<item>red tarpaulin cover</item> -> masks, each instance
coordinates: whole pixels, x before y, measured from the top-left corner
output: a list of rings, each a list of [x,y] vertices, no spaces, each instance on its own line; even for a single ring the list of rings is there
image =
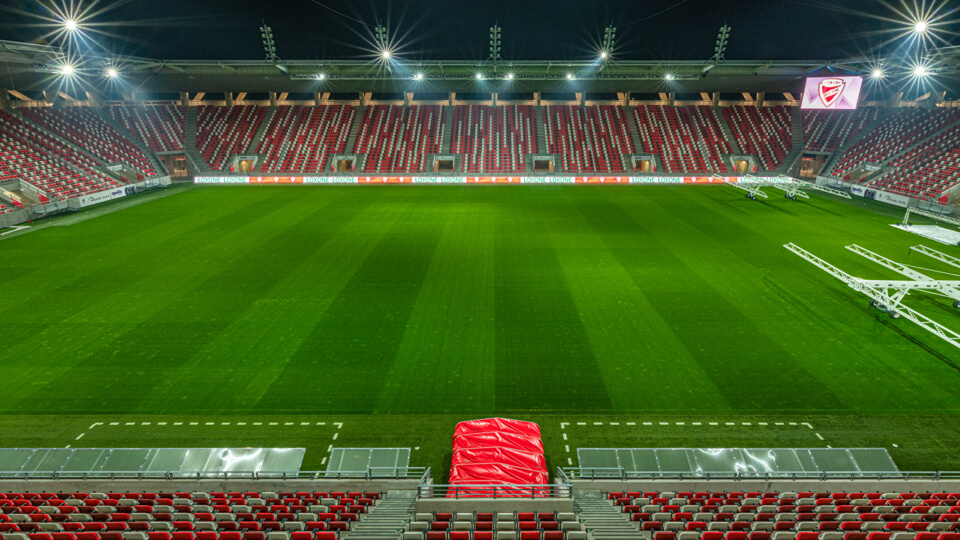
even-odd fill
[[[504,483],[511,484],[545,484],[549,482],[548,474],[545,472],[514,467],[507,465],[486,463],[486,464],[475,463],[452,466],[450,478],[451,484],[500,484]],[[496,479],[496,482],[491,482],[490,479]]]
[[[540,438],[541,434],[539,426],[535,423],[502,418],[492,418],[490,419],[485,419],[461,422],[455,427],[454,439],[461,435],[471,433],[498,432],[507,432],[522,435]]]
[[[546,472],[547,470],[545,459],[542,454],[522,451],[509,448],[466,448],[455,451],[452,460],[452,465],[476,463],[497,463]]]
[[[512,433],[490,432],[491,433],[474,433],[461,435],[455,438],[453,446],[454,452],[461,449],[476,448],[493,448],[502,447],[540,454],[544,453],[542,442],[539,437],[532,437],[520,435]]]

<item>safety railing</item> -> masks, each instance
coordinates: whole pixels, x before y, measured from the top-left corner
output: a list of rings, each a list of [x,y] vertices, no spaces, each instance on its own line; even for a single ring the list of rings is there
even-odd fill
[[[429,469],[422,467],[371,467],[361,471],[301,471],[297,472],[243,471],[167,471],[163,472],[139,471],[124,472],[120,471],[103,472],[99,471],[90,472],[54,471],[0,471],[0,481],[81,480],[252,480],[415,480],[422,481]]]
[[[630,471],[620,468],[600,468],[571,467],[558,469],[558,478],[573,480],[674,480],[705,481],[780,480],[802,480],[825,481],[843,480],[924,481],[960,481],[960,471],[910,471],[906,472],[876,471],[837,472],[821,471],[739,471],[735,472],[645,471]]]
[[[572,494],[572,484],[515,484],[511,485],[487,484],[455,485],[435,485],[430,483],[418,485],[418,498],[429,499],[490,498],[494,499],[501,498],[570,498]]]

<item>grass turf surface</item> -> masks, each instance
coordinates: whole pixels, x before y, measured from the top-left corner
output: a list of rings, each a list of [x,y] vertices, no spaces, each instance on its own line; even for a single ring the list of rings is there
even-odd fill
[[[955,269],[907,251],[919,242],[955,255],[957,249],[933,244],[888,226],[892,217],[830,199],[749,201],[738,191],[721,186],[345,187],[201,187],[94,219],[60,218],[63,224],[0,241],[0,314],[6,329],[0,361],[8,380],[0,405],[0,437],[6,446],[307,446],[306,468],[321,468],[329,446],[417,446],[411,464],[447,469],[453,425],[459,420],[498,414],[541,422],[551,465],[566,465],[567,447],[628,446],[880,446],[888,448],[902,469],[960,469],[954,448],[960,437],[959,351],[910,323],[867,308],[867,299],[780,247],[791,241],[861,278],[900,278],[842,248],[852,242],[899,261],[946,272]],[[907,302],[954,328],[956,314],[945,299],[914,295]],[[329,426],[299,427],[300,422],[344,422],[336,442]],[[93,422],[130,422],[137,426],[97,426]],[[777,428],[777,421],[814,425]],[[277,422],[276,430],[251,424]]]

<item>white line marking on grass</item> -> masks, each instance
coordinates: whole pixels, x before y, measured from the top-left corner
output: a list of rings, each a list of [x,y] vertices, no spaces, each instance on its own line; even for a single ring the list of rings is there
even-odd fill
[[[311,424],[308,422],[301,422],[300,425],[303,426],[308,426]]]
[[[204,425],[211,426],[216,424],[213,422],[206,422]]]
[[[569,445],[565,445],[565,451],[569,453],[570,452],[570,448]]]
[[[157,425],[159,426],[163,426],[167,425],[167,422],[158,422]]]
[[[725,425],[729,426],[733,426],[736,424],[733,422],[726,422]]]
[[[797,426],[797,423],[795,422],[790,422],[789,425],[792,426]]]
[[[271,426],[275,426],[279,424],[276,422],[271,422],[267,425]]]
[[[262,422],[254,422],[253,424],[254,426],[258,426],[262,425]]]
[[[190,422],[189,425],[192,426],[196,426],[200,423],[196,422]]]
[[[664,426],[669,425],[669,422],[659,422],[659,425]]]
[[[578,422],[577,425],[580,426],[584,426],[587,424],[584,422]]]
[[[782,422],[776,422],[775,425],[778,426],[782,426],[785,424]]]
[[[634,422],[629,422],[625,425],[630,426],[634,426],[637,424]]]
[[[92,429],[99,425],[103,425],[104,424],[100,422],[96,422],[92,424],[88,429]]]
[[[329,458],[325,457],[324,457],[321,463],[321,465],[326,465],[327,459]]]
[[[334,434],[332,439],[335,440],[338,438],[339,433],[338,432]]]
[[[742,425],[747,426],[753,425],[751,423],[747,422],[743,422]]]
[[[832,446],[831,445],[827,445],[828,450],[829,449],[832,449]]]
[[[650,422],[643,422],[643,425],[646,426],[650,426],[653,424]]]
[[[127,426],[131,426],[135,425],[135,422],[128,422],[124,424]]]
[[[67,449],[71,448],[71,444],[70,446],[69,444],[64,447]]]
[[[700,422],[693,422],[692,425],[695,426],[700,426],[703,424]]]
[[[563,440],[568,440],[568,438],[566,433],[563,433]]]
[[[815,433],[815,435],[819,438],[817,439],[824,440],[824,439],[819,433]]]
[[[601,422],[594,422],[593,425],[597,426],[601,426],[604,424]]]
[[[224,426],[228,426],[232,423],[228,422],[223,422],[219,425]]]
[[[317,423],[316,424],[316,425],[321,426],[322,426],[326,425],[325,422],[319,422]]]
[[[111,426],[115,426],[119,425],[119,422],[112,422],[108,424]]]
[[[244,422],[237,422],[236,425],[239,426],[244,426],[247,424]]]
[[[759,422],[758,425],[762,426],[766,426],[769,424],[765,422]]]
[[[329,445],[328,449],[328,453],[332,452],[333,447],[332,443],[331,445]]]
[[[568,465],[572,466],[573,465],[572,458],[569,458],[568,456]]]
[[[292,426],[293,424],[293,422],[285,422],[284,425],[287,426]]]
[[[142,422],[141,425],[143,426],[147,426],[151,425],[151,422]]]
[[[810,423],[805,422],[803,423],[800,424],[809,428],[809,429],[813,429],[813,427]]]
[[[679,426],[683,426],[686,424],[683,422],[676,422],[676,425]]]
[[[85,433],[82,433],[76,437],[75,440],[80,440],[83,436],[84,438]]]
[[[565,429],[566,426],[570,424],[562,421],[560,425],[561,429]]]
[[[173,425],[175,426],[179,426],[183,425],[183,422],[174,422]]]
[[[710,422],[709,425],[712,426],[718,426],[718,423],[716,422]]]
[[[610,425],[613,426],[618,426],[620,425],[619,422],[611,422]]]
[[[337,429],[341,429],[343,425],[343,423],[341,422],[336,422],[338,423],[333,423],[333,425],[337,426]],[[322,423],[321,425],[323,425]]]

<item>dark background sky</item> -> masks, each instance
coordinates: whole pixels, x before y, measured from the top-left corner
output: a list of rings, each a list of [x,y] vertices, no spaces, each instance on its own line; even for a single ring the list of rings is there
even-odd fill
[[[879,20],[870,15],[902,20],[892,6],[899,6],[901,0],[685,0],[630,0],[573,1],[569,0],[411,0],[390,2],[369,0],[318,0],[333,9],[371,25],[365,26],[306,0],[124,0],[94,19],[97,28],[115,35],[95,37],[111,51],[131,55],[173,59],[263,59],[258,27],[262,20],[274,28],[279,56],[284,59],[356,59],[368,57],[373,26],[378,20],[387,23],[393,37],[401,46],[401,57],[411,59],[483,60],[488,54],[488,28],[497,21],[503,29],[503,55],[505,60],[585,58],[594,56],[607,23],[618,26],[617,58],[659,60],[709,59],[719,27],[726,22],[733,27],[727,59],[833,59],[865,54],[892,34],[871,34],[897,28],[896,24]],[[28,24],[37,20],[15,12],[43,13],[37,1],[1,0],[0,5],[10,7],[0,13],[0,39],[37,42],[44,32]],[[956,11],[960,1],[926,0]],[[960,42],[954,35],[946,36],[952,45]],[[102,0],[97,7],[111,6],[111,0]],[[894,53],[892,45],[883,52]]]

